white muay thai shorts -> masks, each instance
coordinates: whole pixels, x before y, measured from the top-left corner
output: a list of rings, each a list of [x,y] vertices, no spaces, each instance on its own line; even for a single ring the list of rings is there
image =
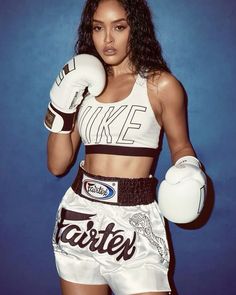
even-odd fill
[[[130,179],[97,176],[86,173],[81,165],[73,185],[68,189],[59,205],[53,237],[53,244],[57,269],[60,277],[65,280],[76,283],[93,285],[108,284],[115,295],[123,295],[147,292],[170,292],[170,287],[168,279],[169,253],[164,221],[160,213],[156,199],[156,188],[157,180],[153,177],[148,178]]]

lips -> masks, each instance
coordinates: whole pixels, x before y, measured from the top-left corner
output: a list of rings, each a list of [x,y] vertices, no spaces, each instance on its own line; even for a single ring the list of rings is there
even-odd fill
[[[105,47],[103,50],[103,54],[108,56],[115,55],[117,51],[115,48],[111,47]]]

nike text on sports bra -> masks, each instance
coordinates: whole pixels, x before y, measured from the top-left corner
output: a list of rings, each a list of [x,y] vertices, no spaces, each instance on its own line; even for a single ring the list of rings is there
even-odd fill
[[[91,95],[86,96],[80,107],[76,124],[85,147],[86,154],[92,153],[137,156],[147,156],[154,157],[157,153],[161,128],[157,121],[148,97],[147,90],[147,80],[138,75],[130,94],[124,99],[120,101],[112,103],[104,103],[97,101],[95,97]]]

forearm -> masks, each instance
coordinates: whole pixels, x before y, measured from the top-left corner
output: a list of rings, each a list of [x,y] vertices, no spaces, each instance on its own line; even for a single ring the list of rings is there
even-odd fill
[[[171,155],[172,163],[175,164],[177,160],[185,156],[192,156],[196,157],[196,155],[192,146],[190,143],[187,143],[186,145],[179,148],[174,151],[171,152]]]
[[[47,147],[48,163],[48,168],[51,173],[55,175],[60,175],[64,173],[68,168],[72,161],[74,156],[74,152],[73,147],[71,135],[70,133],[68,134],[50,133],[48,139]]]

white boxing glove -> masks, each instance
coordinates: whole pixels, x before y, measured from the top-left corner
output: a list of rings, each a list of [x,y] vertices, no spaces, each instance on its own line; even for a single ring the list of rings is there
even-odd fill
[[[57,133],[70,133],[73,128],[75,115],[79,104],[81,103],[86,86],[90,94],[97,96],[103,91],[106,81],[106,74],[102,63],[94,56],[86,54],[81,54],[72,58],[62,69],[56,79],[51,89],[50,94],[51,101],[48,106],[48,111],[45,118],[44,125],[49,131]]]
[[[206,177],[204,173],[200,167],[200,163],[197,158],[190,156],[186,156],[179,159],[167,172],[165,178],[161,183],[158,192],[158,202],[160,210],[164,217],[171,221],[175,223],[188,223],[194,221],[199,215],[202,211],[206,194]]]

